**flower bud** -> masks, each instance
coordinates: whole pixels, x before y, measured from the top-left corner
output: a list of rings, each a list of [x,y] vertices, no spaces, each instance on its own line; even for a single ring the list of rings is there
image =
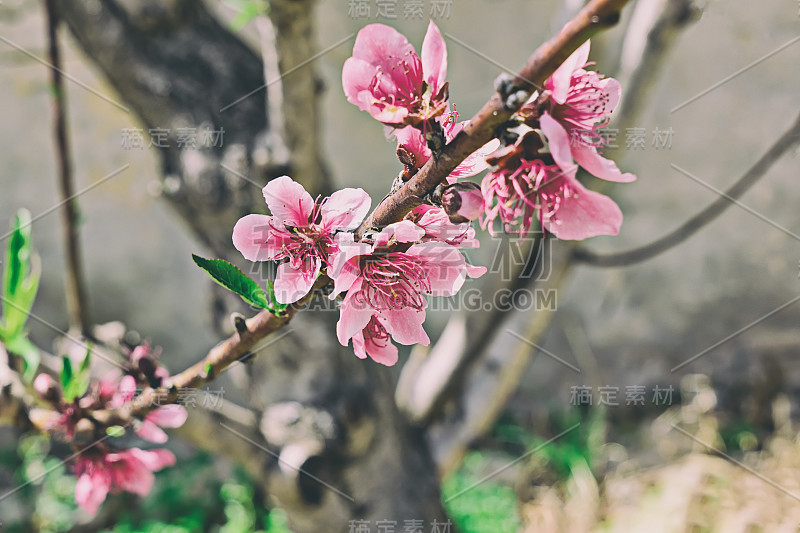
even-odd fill
[[[484,210],[483,198],[480,187],[477,184],[469,182],[463,182],[451,185],[445,188],[442,194],[441,199],[442,206],[449,217],[451,222],[456,223],[462,223],[477,219]]]
[[[58,404],[61,399],[61,388],[55,381],[53,378],[46,374],[39,374],[35,379],[33,383],[34,390],[45,400],[54,404]]]

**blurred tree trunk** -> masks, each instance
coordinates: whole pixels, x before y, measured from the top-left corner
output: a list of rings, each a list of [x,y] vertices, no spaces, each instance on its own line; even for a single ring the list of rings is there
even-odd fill
[[[276,94],[261,58],[219,22],[203,3],[195,0],[61,0],[61,15],[80,47],[115,88],[143,128],[170,130],[169,148],[161,149],[163,194],[192,231],[218,257],[235,257],[230,238],[233,225],[244,214],[263,210],[263,199],[255,186],[288,172],[314,194],[328,191],[329,184],[318,146],[317,99],[320,85],[312,65],[292,70],[314,54],[314,31],[311,2],[307,0],[277,0],[270,3],[274,42],[265,42],[264,57],[275,60],[281,73],[293,71]],[[241,462],[287,512],[294,532],[347,531],[350,520],[394,520],[401,529],[404,520],[446,521],[440,501],[437,471],[422,432],[408,425],[393,401],[395,385],[387,370],[358,360],[334,340],[332,325],[338,313],[327,311],[302,313],[292,322],[293,333],[274,343],[250,365],[240,365],[234,377],[249,394],[259,422],[220,428],[220,418],[199,410],[193,413],[183,435],[197,445]],[[177,146],[178,128],[224,130],[223,147]]]

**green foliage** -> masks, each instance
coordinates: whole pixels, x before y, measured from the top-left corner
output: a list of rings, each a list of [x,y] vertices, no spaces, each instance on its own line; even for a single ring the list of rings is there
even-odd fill
[[[218,259],[206,259],[193,254],[192,257],[195,263],[220,285],[237,294],[248,304],[259,309],[267,309],[276,314],[285,310],[289,306],[276,303],[273,284],[268,280],[266,285],[267,289],[266,293],[257,283],[245,274],[236,266],[224,260]]]
[[[554,441],[532,435],[527,429],[514,424],[503,424],[496,427],[493,436],[507,450],[497,457],[497,452],[488,453],[476,451],[468,454],[459,469],[448,477],[442,485],[442,496],[445,507],[458,529],[464,533],[510,533],[519,531],[521,524],[517,508],[517,497],[513,488],[494,477],[488,477],[500,467],[529,454],[528,460],[544,462],[562,481],[568,480],[576,467],[593,464],[597,460],[599,451],[604,443],[606,426],[605,413],[602,409],[594,409],[587,413],[571,410],[562,415],[553,417],[552,433],[557,435],[581,423]]]
[[[596,408],[586,412],[574,409],[555,419],[553,433],[558,434],[565,431],[579,423],[580,425],[552,442],[545,444],[549,440],[538,437],[531,437],[528,446],[529,450],[540,448],[535,455],[544,459],[555,472],[560,480],[565,481],[571,477],[573,469],[577,466],[587,465],[591,468],[596,464],[599,452],[605,442],[606,422],[604,409]]]
[[[517,498],[513,488],[492,478],[481,481],[491,470],[486,468],[490,460],[480,452],[471,452],[466,457],[460,468],[446,479],[442,486],[442,496],[445,507],[457,528],[461,533],[516,533],[520,528],[521,524],[517,509]],[[508,456],[504,458],[504,463],[511,462],[515,457]]]
[[[41,271],[39,261],[32,248],[31,223],[30,213],[26,210],[20,210],[14,219],[6,250],[3,271],[2,300],[2,317],[0,317],[0,340],[9,351],[22,357],[25,364],[24,379],[31,382],[34,377],[40,360],[39,350],[28,340],[25,326],[37,293]]]
[[[267,294],[271,303],[271,309],[277,314],[283,313],[288,306],[288,304],[281,304],[277,302],[275,295],[273,282],[271,280],[267,280],[266,283]]]
[[[265,0],[236,0],[233,4],[238,9],[238,13],[231,22],[232,28],[237,31],[241,30],[246,24],[258,16],[267,14],[269,10],[269,3]]]
[[[50,455],[50,440],[38,434],[22,437],[17,443],[16,454],[3,454],[0,464],[17,466],[14,483],[23,488],[0,503],[0,515],[3,519],[4,533],[20,533],[32,531],[39,531],[45,533],[58,533],[72,530],[77,518],[74,496],[75,479],[58,458]],[[11,516],[7,515],[9,510],[15,511]]]
[[[752,451],[758,448],[764,437],[759,435],[759,430],[753,424],[746,420],[742,419],[737,419],[730,421],[721,423],[719,432],[727,451],[733,452],[738,451]]]
[[[85,356],[77,372],[73,371],[71,361],[68,356],[62,356],[62,370],[60,376],[60,382],[63,390],[63,394],[65,401],[70,402],[84,395],[88,389],[91,380],[90,369],[91,347],[89,347]]]
[[[157,473],[154,488],[147,497],[140,499],[129,494],[111,495],[100,511],[100,521],[104,513],[111,513],[113,526],[105,528],[105,533],[194,533],[200,531],[219,533],[291,533],[286,524],[286,516],[281,510],[264,508],[252,481],[242,469],[237,468],[230,472],[222,470],[212,455],[201,453],[181,460],[174,466]],[[74,503],[75,479],[68,464],[62,466],[60,457],[67,457],[71,452],[65,448],[54,449],[51,457],[51,441],[38,434],[12,442],[0,442],[0,475],[6,470],[15,472],[14,485],[25,485],[14,494],[0,501],[0,519],[3,523],[2,533],[27,533],[31,531],[58,533],[73,530],[78,520],[84,516]]]

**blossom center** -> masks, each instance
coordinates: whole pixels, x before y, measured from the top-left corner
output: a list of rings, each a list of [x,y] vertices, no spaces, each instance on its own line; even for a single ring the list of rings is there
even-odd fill
[[[379,347],[386,347],[390,342],[390,336],[384,326],[373,316],[363,331],[364,338],[365,342],[370,342]]]
[[[362,270],[362,276],[365,282],[359,294],[362,299],[376,310],[390,310],[411,307],[417,310],[423,310],[426,304],[424,294],[431,292],[431,287],[421,263],[415,258],[403,252],[393,252],[378,256],[369,256],[363,259]]]
[[[608,91],[599,84],[604,78],[594,71],[582,71],[573,75],[566,101],[563,106],[558,106],[556,112],[563,120],[572,124],[580,130],[580,142],[594,146],[601,146],[603,142],[602,136],[598,134],[597,130],[607,125],[609,114],[613,111],[610,107],[611,97]]]
[[[410,51],[403,57],[389,56],[389,61],[393,63],[389,72],[384,71],[382,66],[378,66],[369,86],[371,91],[377,102],[389,105],[405,107],[411,107],[420,103],[423,90],[423,77],[421,60],[416,53]]]

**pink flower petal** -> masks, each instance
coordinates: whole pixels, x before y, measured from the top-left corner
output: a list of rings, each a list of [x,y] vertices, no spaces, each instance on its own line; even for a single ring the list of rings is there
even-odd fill
[[[33,383],[33,387],[39,395],[43,396],[52,388],[56,387],[60,388],[56,381],[50,376],[46,374],[39,374],[35,379]]]
[[[323,227],[328,231],[355,228],[361,223],[368,212],[371,205],[371,198],[367,192],[359,188],[347,188],[334,192],[320,207]]]
[[[75,488],[75,502],[87,512],[93,515],[97,514],[100,505],[105,501],[110,487],[108,478],[101,472],[95,472],[94,474],[84,473],[79,476]]]
[[[270,247],[267,242],[271,232],[270,224],[274,217],[257,214],[251,214],[243,217],[236,224],[233,231],[233,243],[235,248],[249,261],[265,261],[271,259],[279,250]]]
[[[419,169],[429,160],[432,154],[420,130],[412,126],[406,126],[405,128],[397,129],[394,132],[399,145],[403,146],[415,157],[414,166]]]
[[[266,202],[273,216],[277,219],[299,227],[308,226],[309,217],[314,206],[314,201],[310,195],[300,183],[296,182],[287,176],[282,176],[270,181],[262,190]]]
[[[419,311],[410,307],[405,308],[382,311],[381,314],[385,319],[384,325],[387,331],[396,342],[405,345],[410,345],[417,344],[428,345],[430,340],[422,326],[426,315],[424,310]]]
[[[411,246],[406,253],[421,259],[431,288],[431,295],[448,297],[456,293],[464,283],[466,275],[466,266],[464,256],[453,246],[439,242],[427,242]]]
[[[605,158],[598,153],[595,147],[582,143],[576,143],[572,148],[572,153],[578,163],[591,174],[599,178],[615,182],[631,182],[636,180],[636,176],[631,173],[622,173],[619,169],[614,161]]]
[[[165,467],[172,466],[176,463],[176,459],[173,453],[168,450],[164,449],[143,450],[138,448],[133,448],[128,451],[134,456],[149,470],[155,472],[159,471]]]
[[[365,345],[366,353],[377,363],[387,366],[392,366],[398,362],[398,349],[392,342],[387,340],[384,344],[380,344],[371,339],[364,343]]]
[[[188,412],[184,406],[173,404],[169,404],[160,407],[148,414],[145,418],[146,421],[152,422],[162,427],[176,428],[182,426],[188,418]]]
[[[139,437],[150,442],[161,444],[167,442],[168,436],[158,425],[151,421],[144,419],[135,432]]]
[[[108,403],[108,407],[113,408],[118,408],[133,400],[137,390],[136,380],[130,375],[124,375],[121,379],[116,387],[116,390]]]
[[[401,243],[407,243],[419,241],[421,239],[425,236],[425,230],[409,220],[402,220],[402,221],[388,225],[381,233],[388,235],[389,238]]]
[[[360,270],[356,257],[371,253],[371,246],[366,243],[354,242],[353,233],[338,233],[335,238],[338,250],[328,261],[327,275],[334,280],[334,289],[329,298],[333,299],[341,293],[349,289],[356,279],[360,274]]]
[[[365,340],[362,332],[358,332],[352,337],[354,353],[359,359],[366,359],[367,355],[365,344]]]
[[[621,87],[618,81],[613,78],[604,78],[596,84],[605,92],[609,99],[605,103],[605,108],[607,113],[611,113],[617,106],[621,97]]]
[[[458,179],[474,176],[487,169],[490,165],[486,162],[486,158],[500,147],[500,143],[499,139],[493,139],[465,158],[451,173],[448,178],[448,182],[452,184]]]
[[[565,62],[560,65],[547,81],[546,85],[551,91],[553,100],[558,104],[562,104],[566,101],[570,86],[571,78],[574,71],[584,66],[587,62],[590,49],[590,41],[588,40],[570,55]]]
[[[543,113],[540,119],[540,128],[547,138],[551,154],[557,165],[568,172],[577,171],[576,165],[573,161],[573,154],[569,135],[565,128],[548,113]]]
[[[151,470],[138,458],[136,448],[106,455],[106,462],[110,465],[112,481],[113,484],[123,490],[137,494],[141,496],[146,496],[152,488],[154,481],[154,476]]]
[[[350,290],[353,285],[360,276],[361,272],[357,259],[352,259],[340,262],[339,259],[346,259],[346,256],[342,253],[336,255],[334,263],[328,269],[328,274],[334,281],[334,288],[330,296],[331,299],[335,299],[340,293]],[[368,253],[368,248],[363,252]]]
[[[555,219],[544,219],[543,226],[561,240],[580,240],[599,235],[617,235],[622,223],[622,213],[618,206],[611,198],[585,188],[576,181],[572,187],[577,196],[565,198],[557,212]]]
[[[346,60],[343,67],[342,78],[343,89],[348,101],[357,106],[363,111],[369,111],[373,105],[373,98],[370,89],[370,84],[376,72],[375,66],[361,59],[355,57],[351,57]]]
[[[340,312],[340,318],[337,324],[337,337],[339,341],[343,346],[347,346],[349,339],[353,337],[364,329],[375,311],[365,302],[356,297],[359,290],[360,291],[362,282],[360,277],[350,288],[341,305]]]
[[[376,66],[381,66],[387,73],[395,64],[393,58],[401,58],[408,53],[415,53],[414,47],[410,44],[405,36],[390,26],[379,24],[370,24],[361,29],[357,35],[353,50],[353,57],[359,59]]]
[[[285,262],[280,264],[277,269],[276,278],[274,283],[275,297],[278,303],[285,304],[290,304],[296,302],[307,294],[311,289],[320,271],[321,266],[320,259],[315,256],[308,258],[313,268],[309,269],[296,269],[292,267],[290,262]]]
[[[471,278],[477,278],[483,276],[487,272],[487,268],[483,266],[478,266],[472,265],[466,261],[466,271],[467,275]]]
[[[445,82],[447,70],[447,55],[446,46],[439,29],[432,20],[430,22],[422,45],[421,54],[421,59],[423,68],[424,78],[435,95]]]

